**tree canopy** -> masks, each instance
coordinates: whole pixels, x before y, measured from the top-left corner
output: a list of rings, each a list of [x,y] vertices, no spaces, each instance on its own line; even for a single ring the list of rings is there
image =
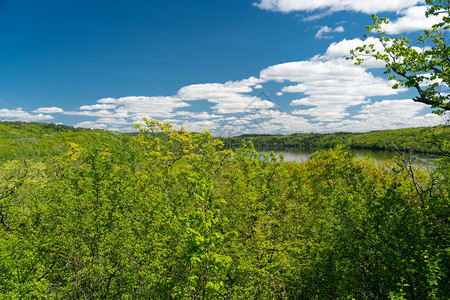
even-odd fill
[[[446,159],[429,175],[411,165],[407,170],[401,161],[378,162],[354,158],[341,147],[317,152],[305,163],[285,162],[282,157],[258,153],[251,142],[242,141],[241,148],[221,149],[222,141],[213,138],[210,133],[192,133],[155,120],[145,119],[139,134],[132,136],[100,130],[82,130],[74,132],[67,128],[34,124],[0,124],[0,149],[11,140],[14,153],[5,152],[0,161],[0,299],[398,299],[447,299],[450,292],[448,282],[450,266],[448,239],[450,180],[450,160]]]

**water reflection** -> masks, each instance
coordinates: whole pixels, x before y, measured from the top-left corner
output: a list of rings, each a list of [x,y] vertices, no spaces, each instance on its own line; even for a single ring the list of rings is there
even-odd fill
[[[273,151],[276,155],[284,154],[285,161],[297,162],[301,162],[308,159],[312,153],[319,149],[311,149],[290,147],[286,147],[282,149],[275,149],[267,147],[263,147],[261,148],[257,148],[258,151],[264,153],[269,154]],[[392,151],[381,150],[359,149],[346,149],[351,153],[357,157],[362,158],[369,157],[374,159],[378,162],[386,161],[400,155],[396,152]],[[413,154],[412,159],[414,165],[419,166],[427,167],[431,166],[435,161],[436,163],[438,157],[432,155],[424,154]]]

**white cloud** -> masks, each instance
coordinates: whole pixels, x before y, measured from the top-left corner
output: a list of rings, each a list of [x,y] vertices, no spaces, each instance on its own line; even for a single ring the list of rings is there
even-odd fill
[[[217,121],[213,120],[203,120],[199,121],[194,120],[190,121],[186,121],[182,123],[183,128],[188,128],[189,131],[198,132],[202,132],[206,130],[210,131],[214,131],[215,129],[219,127],[219,123]]]
[[[319,57],[325,60],[332,60],[338,58],[344,58],[350,56],[350,50],[354,49],[357,47],[365,45],[374,45],[375,49],[380,52],[383,52],[383,47],[379,40],[373,37],[369,37],[364,41],[358,38],[353,39],[349,40],[345,39],[339,42],[335,42],[331,44],[327,49],[324,55]],[[369,68],[385,68],[385,62],[372,58],[368,58],[360,67]]]
[[[93,121],[83,121],[85,122],[80,122],[74,125],[74,127],[88,128],[91,129],[107,129],[108,127],[108,125],[100,123]]]
[[[263,81],[259,78],[257,78],[253,76],[252,77],[239,81],[233,82],[229,82],[226,84],[246,86],[257,88],[256,89],[261,87],[260,83]]]
[[[4,120],[15,121],[29,121],[27,122],[36,121],[40,121],[53,119],[54,117],[50,115],[45,115],[41,113],[33,114],[29,113],[25,111],[21,108],[16,108],[18,109],[0,109],[0,119]]]
[[[402,99],[400,100],[385,100],[371,104],[363,106],[359,114],[353,117],[355,118],[366,119],[372,118],[377,119],[389,119],[394,118],[399,121],[409,119],[417,115],[420,111],[424,109],[429,106],[422,103],[415,102],[411,99]]]
[[[96,120],[97,123],[101,123],[111,125],[117,125],[115,126],[122,125],[127,125],[131,126],[132,124],[133,123],[123,118],[113,118],[103,117]]]
[[[103,98],[96,101],[96,102],[101,103],[113,103],[116,99],[117,98],[107,97],[105,98]]]
[[[250,121],[245,119],[240,119],[236,118],[233,120],[231,120],[226,123],[229,125],[248,125],[252,123]]]
[[[117,115],[121,117],[140,117],[149,116],[157,118],[163,118],[170,117],[174,114],[174,110],[179,108],[191,106],[188,103],[176,97],[157,97],[135,96],[127,96],[129,97],[115,98],[107,98],[96,101],[103,104],[109,104],[118,106],[112,111]]]
[[[338,131],[361,132],[374,130],[393,129],[423,126],[436,126],[444,123],[443,119],[439,116],[431,113],[423,114],[423,112],[427,110],[427,106],[421,103],[415,102],[410,99],[403,99],[399,100],[385,100],[369,104],[362,107],[359,113],[351,118],[337,122],[328,124],[325,128],[328,128],[328,131]]]
[[[33,111],[33,113],[48,113],[46,114],[53,113],[62,113],[64,112],[63,109],[62,109],[58,107],[46,107],[42,108],[39,108]]]
[[[396,35],[402,33],[409,33],[413,32],[432,28],[432,25],[442,21],[442,16],[436,16],[432,15],[427,18],[425,15],[427,8],[424,6],[413,6],[400,11],[399,14],[403,16],[396,20],[389,23],[381,28],[389,34]]]
[[[215,134],[219,136],[234,136],[249,133],[290,133],[297,128],[297,132],[303,128],[311,128],[311,125],[304,118],[291,115],[288,113],[272,109],[262,109],[246,115],[242,117],[231,117],[225,118],[226,122],[220,129],[215,131]]]
[[[309,121],[302,117],[283,112],[277,112],[271,119],[266,122],[272,126],[276,125],[276,127],[272,127],[272,134],[277,132],[288,134],[286,133],[301,132],[305,132],[318,131],[320,127],[316,124],[310,123]],[[270,126],[267,127],[270,128]]]
[[[276,106],[273,102],[265,100],[255,96],[244,95],[253,91],[249,86],[240,82],[228,82],[224,84],[214,83],[190,85],[182,88],[177,92],[177,97],[186,101],[206,100],[216,105],[211,107],[215,112],[220,114],[243,113],[253,109],[268,108]]]
[[[318,31],[315,36],[316,38],[321,39],[330,39],[334,37],[331,35],[327,35],[330,33],[336,32],[340,33],[344,32],[344,28],[343,26],[339,26],[335,28],[331,28],[327,26],[322,26]]]
[[[350,115],[345,111],[347,106],[340,105],[330,106],[326,106],[322,105],[304,110],[294,110],[291,114],[298,115],[303,115],[307,116],[316,117],[312,120],[316,121],[335,122],[340,120]]]
[[[286,13],[296,11],[301,11],[310,12],[318,10],[325,10],[333,12],[342,11],[353,11],[367,13],[376,13],[384,11],[397,11],[411,6],[417,4],[420,0],[372,0],[368,1],[364,0],[317,0],[313,1],[309,0],[260,0],[254,4],[260,8],[265,10],[282,12]]]
[[[112,112],[108,110],[99,110],[95,111],[66,111],[62,114],[76,116],[97,117],[104,117],[113,118],[111,117],[120,118],[124,118],[129,117],[128,113],[126,112],[116,113],[118,112]]]
[[[207,112],[199,112],[201,113],[186,111],[177,111],[174,115],[181,116],[184,118],[189,118],[205,120],[212,119],[222,118],[224,117],[220,115],[210,114]]]
[[[352,62],[342,59],[324,60],[319,57],[306,61],[294,62],[276,65],[268,68],[261,72],[261,78],[267,81],[273,80],[281,82],[285,81],[298,82],[298,85],[284,87],[281,91],[290,92],[301,92],[308,96],[302,99],[292,100],[291,105],[298,105],[315,106],[311,108],[300,110],[295,110],[293,114],[310,116],[315,117],[314,121],[336,121],[348,116],[347,108],[369,102],[368,97],[379,96],[394,95],[406,89],[392,90],[392,82],[374,76],[362,67],[353,65]]]
[[[176,109],[190,106],[190,104],[175,97],[155,97],[133,96],[118,98],[103,98],[97,101],[97,104],[81,106],[79,111],[67,111],[63,114],[70,115],[81,116],[93,118],[98,118],[94,121],[86,121],[78,123],[76,126],[82,127],[104,129],[122,131],[132,131],[132,124],[142,120],[142,117],[146,117],[158,119],[169,118],[174,115]]]
[[[332,43],[327,49],[324,55],[318,57],[319,59],[331,61],[336,59],[340,59],[345,58],[350,56],[350,50],[354,49],[357,47],[365,45],[366,46],[373,45],[375,51],[382,53],[385,53],[384,48],[380,41],[376,38],[370,37],[364,40],[358,39],[358,38],[350,40],[344,39],[341,41]],[[377,60],[373,58],[371,54],[359,54],[359,57],[366,59],[360,66],[367,69],[372,68],[385,68],[386,64],[383,60]],[[425,49],[413,46],[411,48],[420,53]],[[392,46],[392,40],[386,43],[388,47]]]
[[[225,98],[235,95],[243,93],[248,93],[252,91],[250,87],[246,85],[241,85],[230,82],[223,84],[217,83],[197,84],[186,86],[180,89],[177,95],[180,99],[189,100],[204,100]]]
[[[295,132],[309,132],[313,131],[316,132],[320,131],[320,125],[311,123],[303,117],[295,116],[286,112],[271,110],[262,111],[247,115],[242,118],[231,117],[226,124],[222,127],[220,131],[216,132],[218,136],[234,136],[248,133],[283,134],[287,134]]]
[[[96,104],[92,105],[85,105],[80,107],[80,110],[104,110],[113,109],[118,105],[112,104]],[[106,98],[109,99],[113,99],[111,98]]]
[[[325,132],[334,132],[338,131],[345,132],[364,132],[376,130],[396,129],[403,128],[425,126],[434,126],[439,125],[444,123],[441,117],[431,113],[429,114],[414,116],[414,117],[403,122],[399,122],[394,119],[384,119],[380,120],[371,118],[369,119],[358,120],[356,119],[349,119],[343,120],[339,122],[331,123],[320,128]]]
[[[276,81],[281,82],[288,81],[300,83],[303,82],[312,82],[328,80],[348,80],[354,82],[356,76],[367,74],[364,69],[354,65],[349,62],[344,60],[324,61],[317,57],[307,61],[290,62],[276,65],[269,67],[261,71],[260,77],[266,81]]]
[[[382,28],[389,34],[396,35],[402,33],[409,33],[427,29],[431,29],[432,25],[442,21],[442,15],[425,17],[427,7],[423,5],[424,1],[418,0],[373,0],[369,1],[359,0],[322,0],[318,1],[304,0],[260,0],[254,5],[265,10],[282,12],[287,13],[295,11],[301,11],[308,12],[321,11],[318,13],[304,17],[303,21],[310,21],[319,19],[339,11],[352,11],[370,14],[382,12],[396,12],[400,17],[395,20],[390,20],[390,23]],[[322,26],[316,34],[316,38],[333,38],[327,33],[338,32],[343,32],[343,27],[340,26],[334,29],[327,26]]]
[[[291,93],[302,93],[306,91],[306,87],[302,84],[301,83],[296,85],[291,86],[287,86],[282,88],[282,92]]]
[[[351,118],[339,123],[335,123],[334,126],[342,131],[350,131],[357,132],[374,130],[391,129],[422,126],[434,126],[444,123],[441,117],[432,113],[423,114],[423,112],[427,110],[428,106],[422,103],[415,102],[410,99],[401,99],[399,100],[385,100],[365,105],[361,108],[360,112]]]
[[[380,51],[382,50],[382,46],[376,38],[370,37],[364,41],[358,38],[353,39],[349,40],[345,39],[339,42],[333,42],[327,49],[323,57],[327,59],[331,59],[336,58],[345,57],[349,56],[351,50],[356,48],[360,46],[373,44],[376,45],[376,49]]]

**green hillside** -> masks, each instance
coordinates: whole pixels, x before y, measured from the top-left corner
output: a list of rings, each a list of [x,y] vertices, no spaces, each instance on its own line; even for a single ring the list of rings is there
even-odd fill
[[[0,123],[0,160],[9,160],[15,158],[23,158],[40,159],[48,155],[56,155],[68,150],[68,142],[83,143],[94,140],[98,138],[107,139],[129,139],[126,134],[100,130],[93,130],[63,125],[58,125],[50,123],[40,123],[12,122],[4,121]]]

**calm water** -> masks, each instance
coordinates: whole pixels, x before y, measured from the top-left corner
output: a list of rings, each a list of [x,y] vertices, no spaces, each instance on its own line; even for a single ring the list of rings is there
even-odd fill
[[[268,148],[258,148],[257,150],[263,153],[270,154],[272,151],[278,155],[282,153],[284,154],[285,161],[291,161],[300,162],[303,160],[307,160],[311,154],[317,150],[312,149],[292,148],[285,148],[281,150],[275,150]],[[352,154],[359,158],[370,157],[374,159],[379,162],[388,160],[400,155],[397,152],[380,150],[356,149],[346,149]],[[422,166],[426,167],[430,165],[437,160],[436,156],[424,154],[413,154],[413,163],[418,166]]]

